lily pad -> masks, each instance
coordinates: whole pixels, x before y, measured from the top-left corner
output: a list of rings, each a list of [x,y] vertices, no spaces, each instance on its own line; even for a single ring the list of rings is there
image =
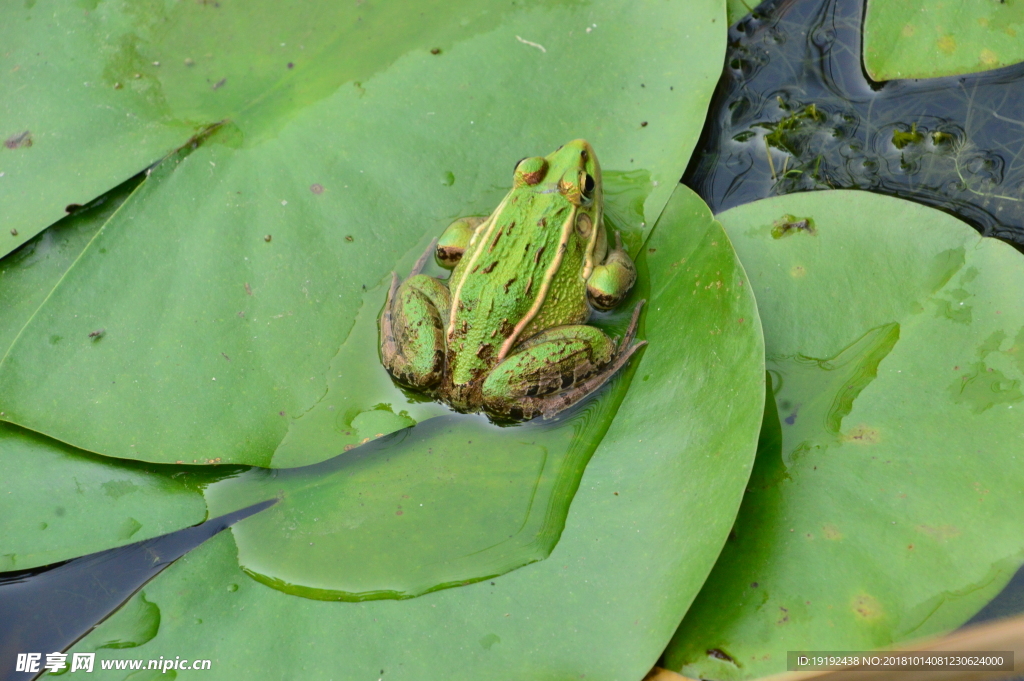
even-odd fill
[[[146,587],[146,599],[160,608],[161,624],[157,636],[130,653],[151,657],[202,647],[224,677],[241,676],[258,667],[271,676],[287,675],[301,663],[307,676],[324,677],[343,668],[348,676],[374,675],[402,679],[478,679],[497,670],[517,678],[558,678],[583,674],[589,679],[640,679],[659,656],[678,619],[700,587],[725,539],[750,469],[764,393],[760,327],[749,285],[723,231],[697,196],[680,186],[644,248],[651,292],[646,323],[647,347],[620,410],[584,473],[557,545],[548,558],[495,578],[402,601],[327,602],[289,596],[250,579],[241,569],[233,535],[220,535],[181,560]],[[280,645],[280,631],[310,643],[315,651]],[[102,623],[78,648],[84,650],[107,637]]]
[[[727,12],[727,19],[730,26],[736,23],[750,13],[760,3],[759,0],[727,0],[726,4]]]
[[[1024,61],[1024,5],[1012,2],[937,2],[933,0],[868,0],[864,24],[864,65],[872,79],[879,81],[901,78],[925,78],[978,72],[1002,67]]]
[[[17,251],[0,260],[0,308],[4,311],[0,317],[0,356],[6,353],[20,331],[103,225],[138,185],[142,178],[133,178],[79,210],[59,221],[50,228],[25,244]]]
[[[0,515],[4,518],[5,530],[0,542],[0,572],[32,568],[147,539],[202,522],[207,518],[207,508],[199,486],[215,479],[210,475],[187,475],[179,468],[154,466],[132,461],[118,461],[87,454],[63,444],[7,424],[0,424],[0,465],[4,472],[4,492],[0,494]]]
[[[315,599],[356,601],[416,596],[493,577],[548,556],[561,535],[569,507],[587,463],[609,427],[639,362],[639,355],[598,392],[556,418],[500,427],[480,416],[448,414],[380,438],[411,418],[405,410],[396,415],[388,408],[363,411],[350,421],[349,429],[381,428],[374,441],[357,448],[346,444],[343,453],[319,464],[285,469],[254,468],[209,487],[203,492],[213,515],[225,514],[276,497],[276,506],[232,527],[242,568],[252,577],[281,591]],[[352,400],[402,395],[379,365],[362,359],[375,356],[378,336],[374,316],[369,323],[360,317],[335,363],[343,379],[330,384],[326,400]],[[304,419],[299,438],[290,440],[292,457],[316,455],[324,446],[303,447],[301,437],[312,443],[346,439],[331,425],[332,417],[350,419],[321,402]],[[645,257],[640,256],[638,282],[618,310],[594,320],[610,337],[621,339],[636,304],[649,295]],[[448,411],[440,404],[419,402],[410,405],[415,416]],[[354,378],[368,363],[372,368],[365,382]]]
[[[983,236],[948,214],[903,200],[854,191],[826,191],[769,199],[731,209],[719,216],[748,271],[764,324],[766,353],[777,409],[766,409],[757,462],[732,537],[665,654],[670,667],[694,678],[749,679],[784,671],[793,640],[810,650],[866,650],[946,631],[962,624],[1004,586],[1024,559],[1019,519],[1024,515],[1020,438],[1024,428],[1024,313],[1019,301],[1024,285],[1024,260],[1012,247]]]
[[[546,153],[569,139],[586,136],[594,145],[605,169],[646,173],[652,185],[642,214],[659,215],[697,139],[719,70],[725,30],[718,0],[685,5],[613,2],[515,7],[496,18],[497,24],[433,50],[402,48],[392,61],[313,101],[295,94],[302,107],[288,109],[287,88],[243,110],[194,149],[188,148],[161,166],[97,236],[46,301],[0,365],[0,384],[6,419],[87,450],[111,456],[165,462],[269,464],[296,421],[326,394],[331,361],[351,330],[366,287],[371,289],[394,269],[404,272],[430,239],[458,215],[489,213],[507,189],[515,161],[528,153]],[[586,72],[586,87],[566,92],[566,84],[579,81],[583,64],[603,64]],[[339,452],[325,445],[313,454],[321,461]],[[107,331],[98,344],[87,335],[100,326]],[[308,87],[321,87],[311,71]],[[649,225],[623,225],[643,233]],[[644,49],[631,49],[640,34]]]
[[[77,5],[51,0],[31,0],[22,5],[5,7],[0,29],[0,114],[0,202],[5,206],[0,256],[16,247],[62,216],[67,205],[83,204],[153,164],[207,126],[226,119],[239,121],[249,134],[252,108],[273,112],[278,124],[292,113],[332,93],[340,84],[363,82],[410,50],[446,50],[458,41],[493,30],[513,8],[475,0],[432,1],[392,4],[339,3],[322,0],[268,0],[171,3],[85,0]]]

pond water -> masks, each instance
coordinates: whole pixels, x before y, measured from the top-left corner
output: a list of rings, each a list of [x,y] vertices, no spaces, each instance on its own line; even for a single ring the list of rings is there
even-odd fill
[[[862,0],[781,0],[768,2],[730,28],[726,62],[702,138],[683,181],[701,195],[715,213],[766,197],[800,191],[841,188],[868,190],[912,200],[950,212],[988,236],[997,236],[1020,247],[1024,240],[1024,63],[982,73],[933,79],[872,82],[863,70],[861,58]]]

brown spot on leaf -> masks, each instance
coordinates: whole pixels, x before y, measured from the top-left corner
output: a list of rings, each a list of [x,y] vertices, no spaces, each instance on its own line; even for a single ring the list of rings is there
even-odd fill
[[[325,188],[321,184],[315,183],[310,186],[310,189],[313,194],[318,195],[322,194]]]
[[[838,527],[832,524],[822,525],[823,535],[826,539],[833,540],[839,540],[843,538],[843,536]]]
[[[33,140],[29,130],[25,130],[24,132],[12,135],[5,140],[4,145],[7,149],[27,148],[32,146]]]
[[[867,593],[862,593],[855,596],[851,602],[851,608],[855,614],[862,619],[872,621],[877,620],[882,617],[884,613],[881,604],[877,599]]]
[[[880,440],[879,430],[865,425],[858,425],[850,430],[844,437],[844,441],[853,442],[864,444],[877,444]]]
[[[817,231],[813,219],[809,217],[803,218],[798,218],[790,214],[786,214],[774,222],[771,232],[773,238],[778,239],[797,232],[804,232],[810,235],[816,235]]]
[[[937,540],[942,541],[957,537],[961,534],[960,530],[955,526],[947,524],[946,525],[932,526],[926,524],[916,525],[916,530],[932,537]]]
[[[736,664],[735,659],[728,654],[722,650],[718,648],[711,648],[706,651],[706,654],[710,657],[721,660],[725,661],[734,665]]]

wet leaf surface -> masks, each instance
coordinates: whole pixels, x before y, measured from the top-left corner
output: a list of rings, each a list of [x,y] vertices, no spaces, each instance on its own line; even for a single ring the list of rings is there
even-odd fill
[[[757,460],[732,537],[665,654],[672,667],[693,678],[748,679],[784,671],[791,640],[810,650],[868,650],[945,631],[964,623],[1006,585],[1024,558],[1018,520],[1024,512],[1019,438],[1024,426],[1024,317],[1019,294],[1024,287],[1024,258],[999,240],[983,238],[955,218],[911,202],[860,192],[818,192],[769,199],[730,210],[720,216],[750,276],[764,324],[767,362],[775,398],[765,411]],[[794,218],[814,223],[815,231],[777,229]]]
[[[109,657],[167,655],[169,650],[202,649],[218,660],[219,675],[240,676],[255,668],[286,677],[300,663],[310,676],[322,676],[343,667],[347,674],[407,679],[439,678],[476,679],[497,669],[515,678],[544,678],[572,673],[594,679],[640,678],[652,665],[720,551],[749,472],[764,395],[761,332],[750,287],[723,231],[694,193],[680,186],[645,248],[651,295],[644,330],[649,341],[619,412],[583,474],[559,541],[549,557],[495,578],[402,601],[329,602],[292,596],[257,582],[238,567],[253,555],[256,532],[282,532],[259,524],[217,537],[181,560],[145,588],[146,600],[161,609],[159,634],[138,650],[110,651]],[[319,543],[307,518],[326,503],[286,490],[279,504],[291,504],[296,537]],[[288,639],[314,642],[316,656],[295,645],[279,646],[281,630],[288,630]],[[83,651],[107,637],[104,623],[78,645]],[[366,560],[378,561],[380,548],[366,547]],[[420,478],[405,482],[412,490],[424,484]],[[388,438],[370,445],[386,452]],[[414,433],[442,420],[415,425]]]
[[[489,212],[508,188],[511,167],[526,153],[546,153],[575,136],[592,141],[604,168],[651,182],[641,211],[623,208],[620,216],[640,223],[616,225],[641,239],[669,197],[703,121],[724,30],[718,1],[636,8],[626,3],[528,6],[493,14],[442,44],[436,54],[409,37],[354,61],[346,85],[325,73],[340,45],[324,46],[301,80],[282,80],[267,97],[247,106],[194,149],[191,145],[162,164],[81,255],[0,365],[6,419],[76,446],[110,456],[166,463],[239,463],[277,466],[276,451],[288,443],[293,428],[330,393],[331,361],[345,344],[358,314],[375,314],[363,290],[377,286],[392,270],[406,271],[428,242],[456,216]],[[342,432],[375,434],[408,425],[394,400],[374,400],[356,408]],[[347,443],[326,429],[324,441],[280,461],[291,466],[332,457]],[[189,100],[189,88],[181,88],[182,110],[199,111],[232,85],[230,74],[226,86]],[[355,421],[357,415],[390,403],[394,414],[383,426]],[[579,79],[579,64],[605,64],[590,74],[586,88],[566,96],[565,83]],[[643,50],[628,50],[639,31],[645,36]]]
[[[1024,30],[1024,6],[1010,2],[982,2],[950,4],[925,0],[866,0],[864,32],[864,65],[872,79],[879,81],[901,78],[924,78],[971,73],[994,69],[1024,61],[1024,45],[1019,36]]]

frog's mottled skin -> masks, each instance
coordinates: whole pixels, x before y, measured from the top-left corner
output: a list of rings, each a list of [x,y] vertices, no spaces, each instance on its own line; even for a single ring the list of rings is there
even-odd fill
[[[459,219],[444,232],[434,254],[440,266],[454,269],[447,283],[419,273],[424,258],[401,286],[395,276],[381,319],[381,352],[383,364],[399,383],[428,392],[460,411],[482,411],[500,420],[526,420],[539,415],[550,417],[580,400],[606,382],[645,342],[632,342],[642,300],[623,339],[618,345],[597,328],[585,325],[594,307],[607,310],[621,302],[635,281],[635,268],[616,237],[616,247],[610,250],[602,217],[601,169],[589,143],[577,139],[546,157],[526,158],[517,165],[511,191],[489,217]]]

